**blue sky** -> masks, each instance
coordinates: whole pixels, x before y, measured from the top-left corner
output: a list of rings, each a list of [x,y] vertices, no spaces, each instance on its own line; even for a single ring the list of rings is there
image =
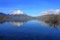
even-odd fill
[[[26,13],[33,16],[36,15],[42,14],[40,12],[47,10],[54,9],[55,10],[56,9],[60,9],[60,0],[0,0],[0,12],[3,12],[8,14],[9,13],[12,11],[17,10],[21,10]]]

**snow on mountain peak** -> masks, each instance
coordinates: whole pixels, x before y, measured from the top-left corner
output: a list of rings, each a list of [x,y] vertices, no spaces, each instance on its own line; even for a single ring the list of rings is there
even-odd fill
[[[17,15],[22,14],[24,13],[20,10],[16,10],[12,11],[12,14],[14,15],[19,14]]]
[[[60,14],[60,10],[58,9],[56,10],[49,10],[41,12],[43,14],[41,15],[53,14]]]

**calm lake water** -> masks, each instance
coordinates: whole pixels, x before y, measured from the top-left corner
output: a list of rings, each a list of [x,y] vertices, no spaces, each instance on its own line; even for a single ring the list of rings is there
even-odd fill
[[[49,26],[47,23],[39,21],[35,20],[37,21],[31,20],[33,21],[21,22],[14,22],[16,21],[8,22],[0,22],[0,40],[60,40],[60,27],[57,27]]]

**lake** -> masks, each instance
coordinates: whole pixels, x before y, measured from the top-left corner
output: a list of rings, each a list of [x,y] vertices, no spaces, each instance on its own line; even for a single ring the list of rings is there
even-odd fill
[[[22,22],[16,21],[18,22],[12,21],[10,21],[6,22],[8,21],[4,22],[6,21],[0,22],[0,40],[60,40],[60,27],[57,27],[49,26],[48,23],[47,23],[40,21],[36,20],[32,20],[30,21]]]

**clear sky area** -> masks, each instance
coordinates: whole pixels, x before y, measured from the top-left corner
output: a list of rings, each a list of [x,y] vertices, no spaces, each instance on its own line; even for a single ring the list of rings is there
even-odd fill
[[[26,13],[27,14],[34,16],[37,15],[41,14],[42,11],[53,9],[56,10],[56,9],[60,9],[60,0],[0,0],[0,12],[6,13],[7,14],[11,12],[12,11],[16,10],[20,10]]]

